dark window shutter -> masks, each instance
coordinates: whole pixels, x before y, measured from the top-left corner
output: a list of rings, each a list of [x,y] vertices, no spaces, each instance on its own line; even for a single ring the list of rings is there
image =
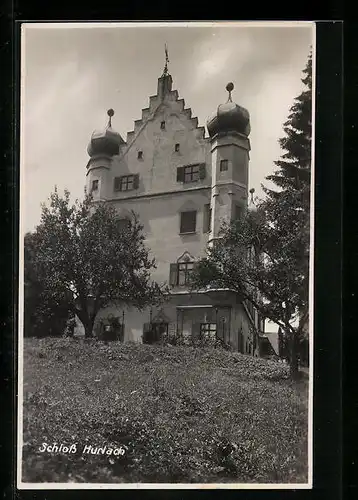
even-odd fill
[[[177,170],[177,182],[184,182],[184,167],[178,167]]]
[[[200,263],[201,262],[197,261],[193,263],[193,270],[194,272],[198,270]]]
[[[191,272],[190,279],[194,278],[193,277],[193,274],[197,272],[199,267],[199,262],[194,262],[193,265],[192,274]]]
[[[206,165],[207,164],[203,163],[199,165],[199,177],[200,179],[204,179],[206,176]]]
[[[138,189],[139,185],[139,174],[135,174],[134,176],[133,183],[133,189]]]
[[[120,185],[121,177],[115,177],[114,180],[114,191],[119,191],[120,189]]]
[[[205,233],[210,231],[211,225],[211,211],[210,204],[206,204],[204,207],[203,227],[203,232]]]
[[[173,286],[177,285],[178,279],[178,265],[175,263],[171,263],[170,266],[170,270],[169,283],[172,287]]]

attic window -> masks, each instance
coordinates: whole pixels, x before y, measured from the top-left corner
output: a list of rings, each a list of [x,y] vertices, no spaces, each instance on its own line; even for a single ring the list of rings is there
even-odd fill
[[[162,121],[160,127],[162,130],[165,129],[165,121]]]
[[[178,143],[176,143],[175,146],[175,152],[179,152],[180,148],[180,144]]]
[[[143,159],[143,151],[138,151],[137,158],[139,159]]]

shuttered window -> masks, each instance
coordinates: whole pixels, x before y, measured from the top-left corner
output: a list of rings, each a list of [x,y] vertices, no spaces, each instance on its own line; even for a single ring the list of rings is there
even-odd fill
[[[180,232],[181,234],[190,233],[194,233],[196,230],[196,216],[197,212],[195,211],[187,211],[185,212],[181,212],[180,227]]]
[[[189,183],[196,182],[200,179],[204,179],[206,176],[206,167],[205,162],[201,164],[196,164],[179,167],[177,169],[177,182]]]
[[[114,191],[129,191],[137,189],[139,186],[139,175],[137,174],[133,174],[124,176],[114,178]]]
[[[169,284],[172,286],[185,286],[190,284],[190,281],[193,270],[195,267],[195,262],[184,262],[182,263],[174,263],[170,264],[170,269]]]

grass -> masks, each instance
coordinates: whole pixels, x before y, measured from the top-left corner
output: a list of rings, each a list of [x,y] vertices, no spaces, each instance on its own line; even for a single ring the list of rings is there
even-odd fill
[[[307,382],[291,383],[288,379],[288,370],[285,365],[219,349],[108,343],[88,340],[46,338],[42,339],[25,339],[24,358],[23,455],[23,482],[193,482],[298,483],[307,481]],[[126,447],[123,456],[82,454],[83,447],[89,444],[93,446]],[[77,444],[77,453],[41,453],[38,448],[44,443]]]

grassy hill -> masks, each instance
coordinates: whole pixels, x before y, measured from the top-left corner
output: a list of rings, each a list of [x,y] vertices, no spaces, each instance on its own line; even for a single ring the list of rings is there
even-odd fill
[[[93,340],[50,339],[25,339],[24,360],[24,414],[23,481],[30,482],[266,482],[307,482],[307,382],[292,384],[288,379],[288,371],[285,365],[218,349],[108,343]],[[61,453],[39,452],[42,443],[69,446],[76,443],[77,453]],[[106,448],[104,454],[82,453],[86,445]],[[107,454],[109,448],[122,450],[122,455]]]

